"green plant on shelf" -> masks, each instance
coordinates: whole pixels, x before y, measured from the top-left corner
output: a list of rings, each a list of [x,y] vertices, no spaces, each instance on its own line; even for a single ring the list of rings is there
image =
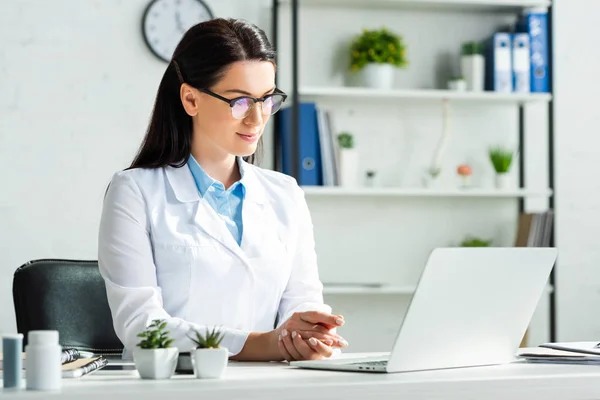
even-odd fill
[[[342,132],[337,136],[339,147],[342,149],[350,149],[354,148],[354,139],[353,135],[348,132]]]
[[[462,55],[482,55],[483,53],[483,44],[479,42],[473,41],[462,43],[461,50]]]
[[[143,339],[136,345],[143,349],[162,349],[170,347],[174,340],[168,336],[170,332],[166,330],[166,323],[164,320],[156,319],[148,326],[146,330],[136,335]]]
[[[352,71],[358,71],[366,65],[370,63],[383,64],[390,64],[399,68],[405,68],[408,64],[406,53],[407,47],[401,36],[383,27],[384,28],[371,30],[363,29],[361,34],[357,35],[352,41],[350,49],[350,64]]]
[[[460,243],[460,247],[488,247],[491,245],[492,241],[479,238],[471,236],[469,236]]]
[[[496,173],[507,173],[511,167],[514,156],[514,151],[510,149],[505,148],[498,146],[489,149],[489,157],[492,164]]]

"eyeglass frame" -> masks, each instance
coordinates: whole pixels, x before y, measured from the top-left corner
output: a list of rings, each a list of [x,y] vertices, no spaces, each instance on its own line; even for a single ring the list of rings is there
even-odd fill
[[[264,103],[268,98],[274,95],[283,95],[282,104],[284,103],[288,96],[286,93],[277,88],[274,89],[274,92],[264,96],[260,98],[256,98],[248,95],[240,96],[230,99],[213,92],[211,90],[204,88],[205,89],[200,89],[200,91],[229,104],[230,108],[234,109],[233,108],[235,104],[238,100],[247,98],[253,100],[253,104],[249,111],[250,112],[252,110],[256,103],[260,102]],[[272,113],[268,115],[273,115]]]

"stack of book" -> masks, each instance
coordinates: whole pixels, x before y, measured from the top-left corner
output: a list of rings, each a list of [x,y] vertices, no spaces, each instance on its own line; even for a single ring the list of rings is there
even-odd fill
[[[103,368],[107,365],[108,360],[102,356],[94,356],[84,352],[80,352],[76,349],[66,348],[68,349],[63,349],[61,363],[62,361],[62,378],[77,378]],[[0,353],[0,379],[3,367],[2,358],[2,353]],[[26,370],[26,353],[23,353],[23,369]]]
[[[553,210],[539,213],[524,213],[519,216],[519,221],[515,247],[550,247],[552,236],[553,219],[554,215]]]

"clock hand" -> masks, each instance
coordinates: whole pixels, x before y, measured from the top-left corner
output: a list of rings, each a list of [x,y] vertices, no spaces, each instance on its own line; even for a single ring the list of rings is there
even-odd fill
[[[183,25],[181,20],[181,16],[179,12],[176,12],[175,15],[176,25],[180,32],[183,33]]]

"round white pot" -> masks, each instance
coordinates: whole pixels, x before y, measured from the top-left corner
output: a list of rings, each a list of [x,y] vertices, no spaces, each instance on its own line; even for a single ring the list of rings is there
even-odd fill
[[[479,92],[484,90],[485,68],[485,59],[483,55],[477,54],[472,55],[465,55],[461,56],[461,73],[466,82],[467,90]]]
[[[136,368],[141,378],[146,379],[170,379],[174,373],[177,363],[179,352],[177,348],[173,347],[172,348],[160,349],[146,349],[136,348],[133,352],[133,356]]]
[[[512,187],[512,179],[509,173],[496,173],[495,178],[495,187],[498,189],[508,189]]]
[[[466,91],[467,85],[466,86],[466,81],[463,79],[459,79],[457,80],[450,80],[448,83],[448,88],[449,90],[458,91],[462,91],[460,92]]]
[[[362,79],[363,85],[370,88],[385,89],[389,89],[393,86],[395,67],[390,64],[368,63],[362,70]]]
[[[339,184],[340,186],[349,187],[353,187],[358,185],[358,165],[359,159],[357,150],[354,148],[351,149],[341,148],[339,152],[340,173],[339,176],[340,179]]]
[[[222,376],[228,364],[229,353],[227,348],[218,348],[214,349],[192,349],[191,356],[194,372],[197,378],[204,379],[217,379]]]

